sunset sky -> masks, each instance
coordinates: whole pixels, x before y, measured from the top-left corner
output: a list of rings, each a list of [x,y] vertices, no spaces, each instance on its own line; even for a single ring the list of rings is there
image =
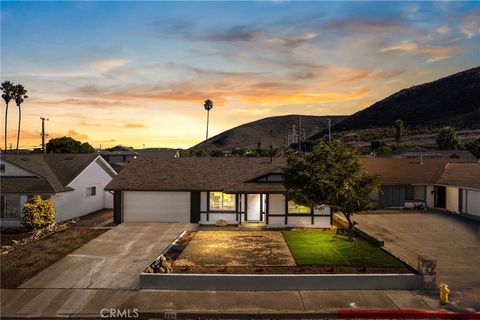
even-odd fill
[[[38,147],[40,143],[40,116],[48,117],[47,130],[51,137],[70,136],[90,143],[95,147],[107,147],[119,144],[140,147],[189,147],[204,139],[206,116],[202,102],[208,97],[215,103],[211,115],[211,136],[239,124],[270,116],[289,114],[334,115],[351,114],[403,88],[432,80],[480,65],[480,2],[470,2],[175,2],[7,2],[1,1],[1,79],[24,84],[30,97],[23,105],[21,147],[28,148]],[[15,144],[17,108],[12,104],[9,110],[9,142]],[[4,103],[2,103],[2,136],[3,132]]]

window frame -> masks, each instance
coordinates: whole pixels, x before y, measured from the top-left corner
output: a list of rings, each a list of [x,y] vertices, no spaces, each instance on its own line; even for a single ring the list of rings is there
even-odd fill
[[[232,193],[225,193],[221,191],[209,191],[208,194],[208,210],[211,212],[236,212],[237,210],[237,206],[236,195]],[[211,205],[212,201],[212,194],[214,193],[221,193],[222,196],[221,201],[221,209],[214,208],[213,209]],[[229,195],[233,196],[234,200],[233,198],[234,204],[233,209],[224,209],[224,195]]]
[[[313,208],[297,204],[293,201],[292,200],[288,200],[286,204],[287,208],[286,213],[287,211],[287,215],[306,215],[304,216],[310,215],[314,213]],[[290,210],[291,204],[299,208],[299,211],[291,212]],[[303,206],[303,208],[306,208],[310,210],[307,212],[301,212]]]
[[[86,195],[87,199],[88,197],[92,197],[93,195],[93,197],[97,195],[96,188],[96,186],[89,186],[85,188]]]
[[[0,207],[1,205],[0,212],[0,218],[3,220],[17,220],[21,219],[22,215],[21,204],[21,197],[20,195],[10,194],[4,194],[6,195],[1,195],[1,199],[4,201],[0,200]],[[18,211],[18,216],[16,217],[2,217],[4,216],[1,216],[6,214],[7,201],[7,197],[17,197]]]

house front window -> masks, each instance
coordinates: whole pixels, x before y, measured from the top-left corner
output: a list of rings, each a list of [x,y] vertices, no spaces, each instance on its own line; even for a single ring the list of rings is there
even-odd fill
[[[90,187],[86,187],[86,197],[95,196],[96,194],[96,186],[92,186]]]
[[[293,201],[288,201],[288,214],[311,214],[311,208],[309,207],[297,204]]]
[[[1,196],[0,204],[1,208],[0,209],[1,213],[0,217],[3,219],[19,219],[20,217],[20,196],[18,195],[4,195],[6,196]]]
[[[235,196],[234,194],[230,194],[219,192],[210,192],[210,200],[209,207],[211,211],[235,211]]]
[[[416,186],[411,185],[407,185],[406,187],[405,185],[405,200],[408,201],[425,201],[425,187],[420,185]]]

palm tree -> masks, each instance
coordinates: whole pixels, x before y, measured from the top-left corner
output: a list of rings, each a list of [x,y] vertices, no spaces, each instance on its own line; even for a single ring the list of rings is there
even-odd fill
[[[27,91],[21,84],[17,84],[14,88],[14,98],[19,111],[18,124],[17,139],[16,150],[18,154],[19,146],[20,133],[21,123],[21,105],[28,96],[26,95]]]
[[[403,120],[398,119],[394,121],[395,135],[395,139],[397,146],[400,144],[404,131],[405,127]]]
[[[204,145],[205,153],[207,150],[207,143],[208,137],[209,119],[209,112],[213,107],[213,103],[210,99],[206,99],[204,103],[204,109],[207,110],[207,124],[206,135],[206,139]]]
[[[5,126],[4,147],[4,152],[8,151],[7,150],[7,135],[8,115],[8,107],[9,103],[14,97],[14,86],[12,82],[8,81],[5,81],[1,83],[1,91],[3,92],[2,97],[4,100],[6,104],[5,117]]]

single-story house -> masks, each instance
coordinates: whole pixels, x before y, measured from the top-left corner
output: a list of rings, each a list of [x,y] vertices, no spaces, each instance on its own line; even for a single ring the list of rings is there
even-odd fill
[[[187,222],[205,224],[212,224],[221,219],[231,224],[241,224],[247,222],[260,222],[270,227],[298,226],[299,225],[328,228],[332,222],[332,213],[329,207],[310,208],[298,205],[286,198],[281,166],[286,164],[284,159],[256,158],[242,158],[238,157],[224,158],[207,157],[203,158],[154,158],[140,157],[131,162],[105,188],[114,192],[114,222],[125,222]]]
[[[416,207],[444,209],[451,212],[475,214],[480,206],[480,162],[466,162],[462,159],[430,158],[382,158],[361,158],[360,161],[362,166],[368,174],[379,176],[381,183],[380,192],[374,192],[371,196],[372,206],[399,208],[411,208]]]
[[[21,155],[2,154],[0,161],[1,202],[0,206],[1,212],[0,220],[2,228],[14,228],[21,227],[22,210],[25,202],[34,195],[49,197],[56,203],[56,219],[57,223],[90,213],[101,209],[113,207],[113,195],[103,189],[117,174],[104,159],[97,154],[51,154],[43,155],[39,154]]]
[[[480,218],[480,163],[448,163],[445,167],[442,173],[436,182],[435,187],[440,199],[437,204],[437,207],[446,209],[448,211],[455,213],[459,213],[474,216]]]
[[[144,157],[153,157],[172,158],[176,158],[180,157],[180,154],[179,149],[169,148],[145,148],[143,149],[135,149],[135,152],[137,152],[139,156]]]
[[[378,205],[382,207],[400,208],[421,206],[433,208],[435,205],[434,186],[438,178],[442,172],[448,160],[444,159],[419,159],[374,157],[376,158],[361,158],[360,163],[367,173],[371,175],[376,175],[380,178],[381,188],[380,192],[375,192],[371,194],[372,206]]]
[[[478,161],[476,157],[468,150],[444,150],[430,149],[417,146],[412,148],[406,149],[398,149],[391,152],[379,154],[377,157],[402,158],[416,158],[420,159],[421,157],[424,159],[448,159],[461,160],[465,161],[474,162]]]
[[[110,165],[115,164],[125,164],[136,158],[139,154],[132,148],[119,145],[114,147],[99,151],[99,153]]]

